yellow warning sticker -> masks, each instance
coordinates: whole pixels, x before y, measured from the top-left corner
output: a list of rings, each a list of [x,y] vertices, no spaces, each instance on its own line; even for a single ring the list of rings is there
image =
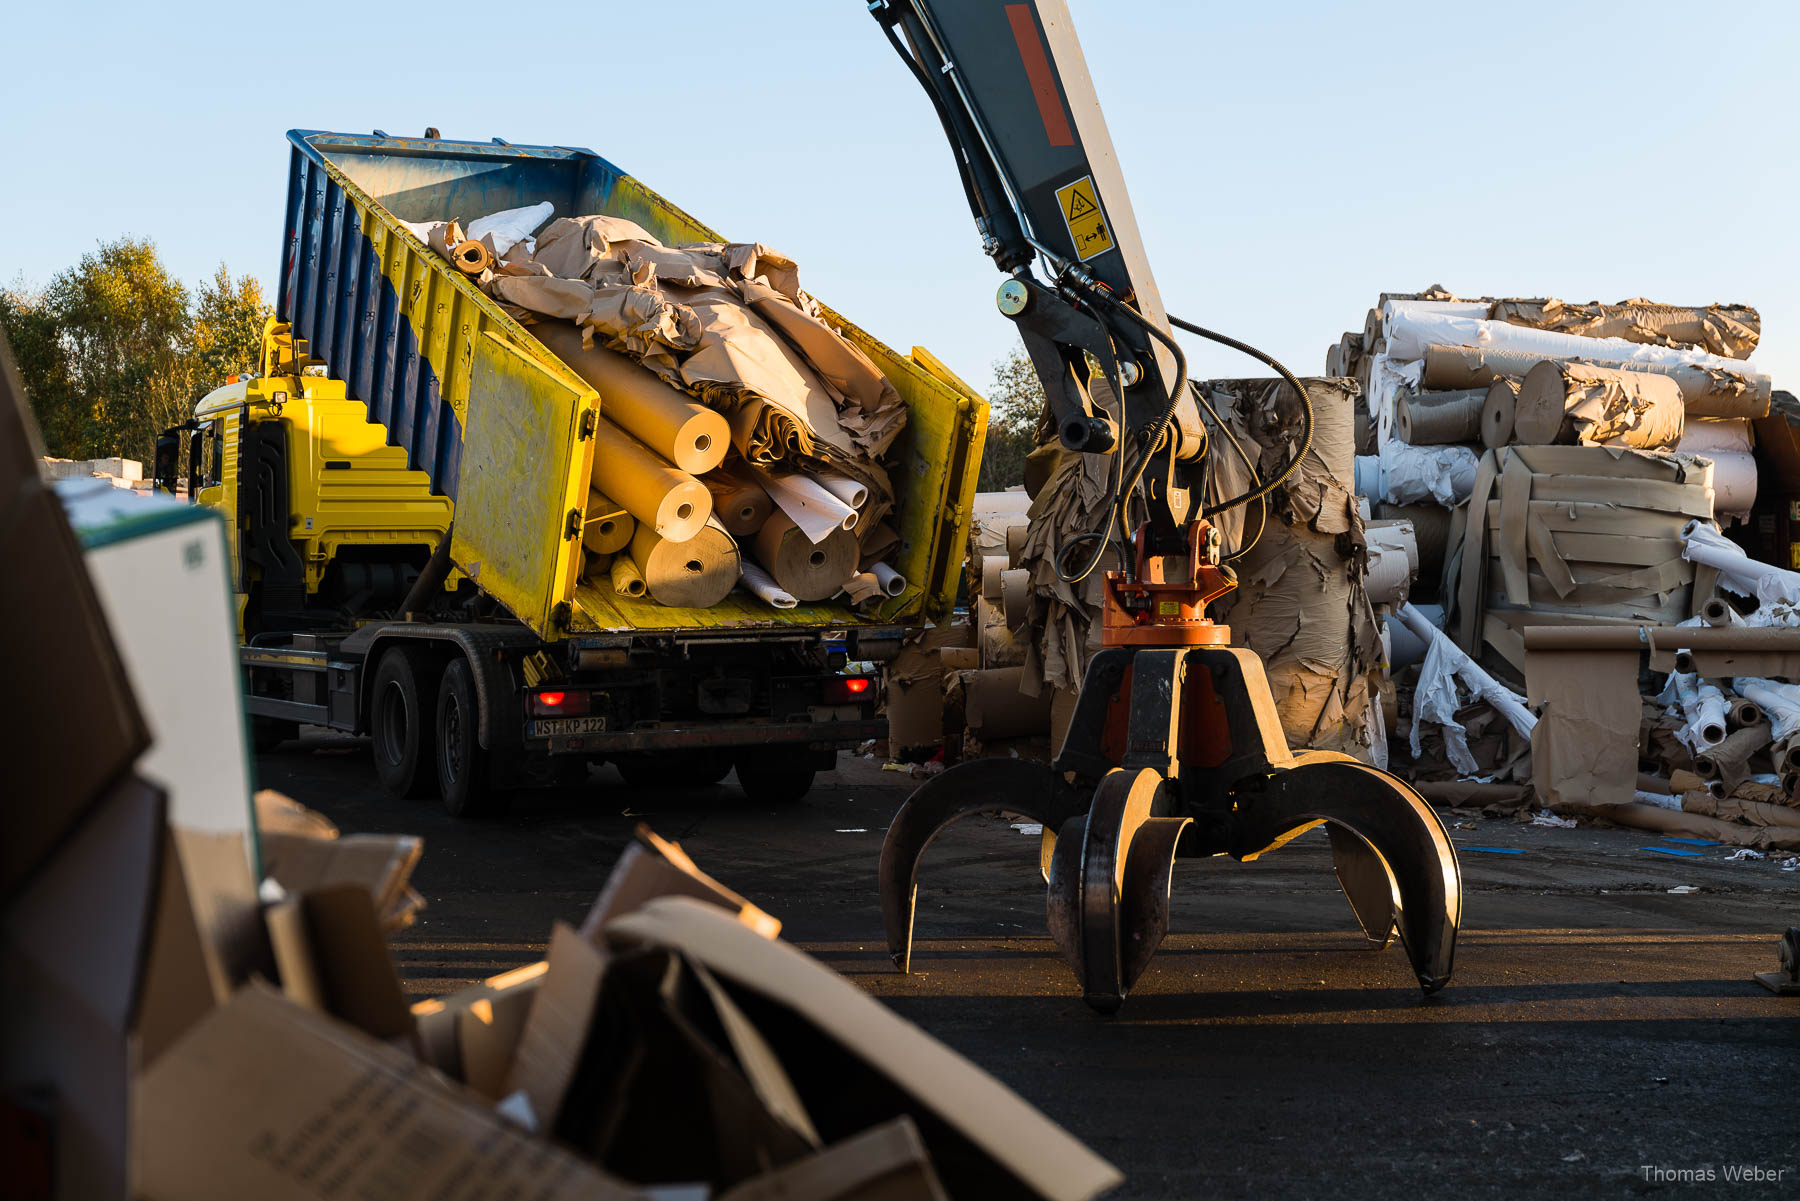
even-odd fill
[[[1097,193],[1091,176],[1085,176],[1057,190],[1058,203],[1079,260],[1085,261],[1114,247],[1114,242],[1104,214],[1098,203]]]
[[[1180,612],[1180,606],[1177,602],[1167,601],[1161,601],[1159,604],[1159,616],[1179,616]]]

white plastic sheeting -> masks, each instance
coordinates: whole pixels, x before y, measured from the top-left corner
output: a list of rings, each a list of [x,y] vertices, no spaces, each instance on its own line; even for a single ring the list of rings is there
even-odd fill
[[[1429,501],[1452,508],[1471,496],[1479,460],[1474,451],[1467,446],[1414,446],[1391,440],[1380,446],[1378,467],[1379,477],[1373,496],[1393,505]],[[1360,492],[1364,473],[1358,470],[1358,486]]]
[[[1537,720],[1519,696],[1497,682],[1443,633],[1435,628],[1416,607],[1407,603],[1396,614],[1417,637],[1430,642],[1413,697],[1411,748],[1415,758],[1423,753],[1420,737],[1420,723],[1429,721],[1442,727],[1447,757],[1463,776],[1475,775],[1480,768],[1468,748],[1466,730],[1454,716],[1465,703],[1458,697],[1458,679],[1476,697],[1491,704],[1521,735],[1529,736]]]
[[[479,240],[491,234],[495,255],[504,256],[516,244],[526,241],[528,250],[532,249],[531,236],[554,215],[554,206],[548,201],[536,205],[504,210],[469,222],[465,228],[466,237]]]
[[[1754,677],[1737,677],[1732,682],[1733,689],[1739,696],[1755,702],[1772,721],[1772,741],[1778,742],[1800,731],[1800,686]]]
[[[1615,338],[1593,338],[1444,313],[1398,311],[1385,322],[1388,357],[1405,362],[1420,359],[1429,345],[1463,346],[1489,350],[1512,350],[1543,355],[1547,358],[1602,360],[1609,364],[1649,363],[1696,366],[1741,375],[1752,369],[1743,361],[1702,352],[1635,343]]]
[[[1683,528],[1684,557],[1691,562],[1715,568],[1720,572],[1719,584],[1741,595],[1755,598],[1762,604],[1800,605],[1800,573],[1751,559],[1739,546],[1724,537],[1712,524],[1696,519]]]

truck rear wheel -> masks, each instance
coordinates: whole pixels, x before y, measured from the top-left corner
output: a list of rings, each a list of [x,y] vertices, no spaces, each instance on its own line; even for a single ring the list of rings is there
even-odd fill
[[[817,771],[806,764],[804,750],[769,747],[741,751],[736,762],[738,780],[748,798],[756,803],[785,805],[799,801],[810,791]]]
[[[437,779],[432,749],[437,687],[431,667],[420,649],[401,645],[388,650],[378,663],[372,687],[370,726],[376,772],[384,787],[395,797],[416,798],[429,795]]]
[[[447,666],[437,695],[436,714],[437,774],[444,807],[455,818],[474,818],[493,815],[505,811],[507,796],[493,788],[491,754],[479,744],[478,727],[479,713],[473,674],[467,659],[458,654]]]

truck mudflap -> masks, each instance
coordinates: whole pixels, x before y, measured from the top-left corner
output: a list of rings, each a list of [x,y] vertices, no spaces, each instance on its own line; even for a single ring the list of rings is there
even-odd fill
[[[654,728],[548,737],[531,737],[528,726],[526,748],[556,754],[598,755],[700,748],[736,748],[773,745],[803,746],[815,750],[846,749],[867,740],[887,736],[887,719],[873,717],[824,721],[666,725]]]

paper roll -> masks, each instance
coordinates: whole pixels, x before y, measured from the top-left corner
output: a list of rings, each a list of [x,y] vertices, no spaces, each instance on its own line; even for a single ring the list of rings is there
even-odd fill
[[[886,564],[877,562],[870,569],[886,596],[897,597],[903,594],[908,584],[902,575]]]
[[[784,590],[761,567],[747,559],[742,559],[740,566],[743,583],[750,592],[766,603],[777,609],[791,609],[797,607],[797,598]]]
[[[711,516],[713,495],[698,480],[661,459],[645,445],[602,417],[597,421],[592,481],[594,488],[617,501],[643,527],[665,538],[682,541],[695,537]]]
[[[755,533],[775,510],[774,502],[762,488],[743,474],[725,466],[703,477],[702,481],[712,494],[714,515],[729,532],[737,537],[746,537]]]
[[[1395,431],[1401,440],[1416,445],[1438,445],[1468,442],[1477,438],[1481,430],[1485,390],[1471,389],[1459,391],[1402,394],[1397,408]]]
[[[1031,574],[1027,569],[1005,570],[1000,575],[1002,609],[1008,630],[1016,630],[1025,624],[1028,613],[1031,595]]]
[[[1683,453],[1706,454],[1715,451],[1752,451],[1754,443],[1750,420],[1743,418],[1708,418],[1694,417],[1690,414],[1675,449]]]
[[[612,554],[629,545],[636,521],[618,504],[597,490],[590,490],[583,527],[583,543],[587,549],[597,554]]]
[[[998,603],[1003,600],[1002,574],[1009,570],[1007,558],[1000,556],[984,556],[981,561],[980,595],[990,601]]]
[[[819,543],[812,542],[786,511],[775,513],[751,539],[757,561],[782,588],[803,602],[822,601],[836,594],[857,570],[858,545],[854,535],[840,528],[831,530]]]
[[[493,264],[493,254],[485,244],[477,240],[468,239],[460,242],[451,248],[449,256],[454,265],[465,274],[479,275]]]
[[[662,537],[640,524],[631,542],[631,557],[641,571],[649,596],[660,603],[675,608],[707,609],[726,598],[741,576],[741,559],[736,543],[718,522],[708,521],[694,538],[678,541]]]
[[[1368,569],[1365,585],[1370,603],[1378,604],[1402,604],[1407,598],[1408,586],[1413,574],[1405,548],[1397,543],[1382,543],[1371,540],[1368,545]]]
[[[586,553],[584,560],[583,577],[596,584],[609,578],[611,566],[615,556],[611,554],[602,554]]]
[[[1497,449],[1510,443],[1514,434],[1518,389],[1516,382],[1509,378],[1497,378],[1489,385],[1484,398],[1480,421],[1481,440],[1488,449]]]
[[[1746,515],[1754,507],[1759,481],[1754,453],[1739,451],[1709,451],[1702,456],[1714,463],[1713,485],[1715,514]]]
[[[817,477],[817,482],[839,500],[854,509],[860,510],[868,501],[868,490],[866,486],[852,479],[840,475],[822,474]]]
[[[730,429],[725,416],[700,404],[636,362],[596,343],[584,348],[579,327],[566,321],[546,321],[532,328],[535,336],[600,394],[603,416],[681,470],[697,476],[719,466],[730,448]]]
[[[856,509],[843,502],[810,476],[803,473],[770,471],[752,465],[750,469],[757,483],[763,487],[778,508],[815,544],[823,542],[835,530],[852,530],[857,523],[858,515]]]
[[[610,580],[614,591],[626,597],[635,598],[642,597],[647,589],[640,569],[628,554],[619,554],[614,557],[610,569]]]
[[[1029,530],[1029,524],[1019,524],[1007,528],[1005,532],[1005,543],[1009,568],[1018,568],[1022,562]]]

